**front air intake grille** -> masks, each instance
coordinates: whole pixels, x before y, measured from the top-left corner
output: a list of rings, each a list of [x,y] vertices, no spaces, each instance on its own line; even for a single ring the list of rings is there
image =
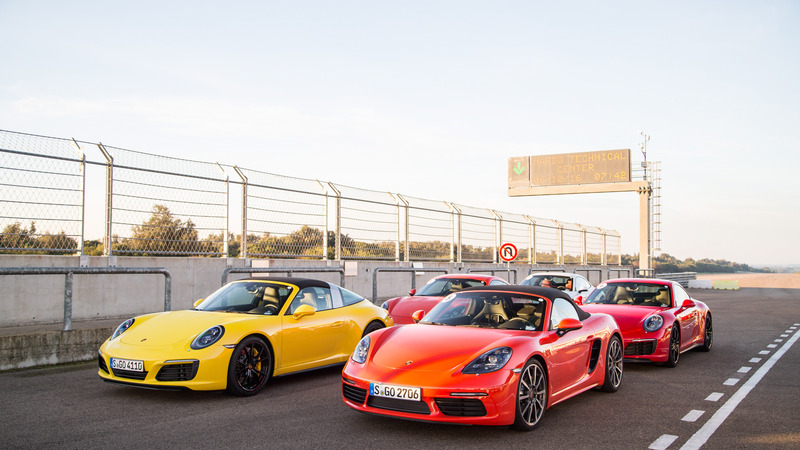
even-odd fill
[[[416,401],[370,396],[367,402],[367,405],[375,408],[416,414],[430,414],[430,410],[427,404],[421,401]]]
[[[367,390],[350,385],[346,383],[342,383],[342,390],[344,398],[349,400],[362,406],[367,396]]]
[[[99,368],[101,370],[105,372],[105,373],[109,373],[109,371],[106,363],[103,357],[102,356],[98,356]]]
[[[193,379],[197,373],[199,365],[199,361],[184,361],[184,362],[172,364],[167,363],[161,368],[156,376],[156,380],[161,382],[180,381],[188,381]]]
[[[642,341],[635,341],[631,343],[625,348],[624,355],[629,356],[650,355],[654,353],[656,349],[656,340],[644,340]]]
[[[127,370],[117,369],[112,369],[113,374],[117,377],[138,380],[144,380],[146,377],[148,372],[144,371],[140,372]]]
[[[435,401],[437,406],[443,414],[451,416],[467,416],[471,417],[484,416],[486,415],[486,410],[482,401],[478,399],[466,398],[436,398]]]

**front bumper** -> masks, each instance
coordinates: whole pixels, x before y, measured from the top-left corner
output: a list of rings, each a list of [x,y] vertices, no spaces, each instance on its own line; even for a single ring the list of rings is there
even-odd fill
[[[220,345],[214,345],[206,349],[196,351],[186,357],[165,358],[139,351],[132,353],[115,351],[111,353],[107,352],[104,345],[98,352],[98,375],[105,381],[113,382],[153,389],[175,390],[180,389],[203,390],[224,390],[227,386],[227,374],[232,350]],[[143,361],[144,370],[142,372],[129,370],[111,369],[111,357]]]
[[[354,409],[362,412],[410,420],[475,425],[510,425],[515,421],[516,393],[519,376],[508,369],[501,370],[496,373],[476,375],[459,375],[452,377],[455,381],[449,386],[442,387],[428,386],[421,386],[422,396],[419,401],[393,399],[370,395],[370,380],[355,375],[345,367],[342,379],[342,394],[344,403]],[[409,386],[408,379],[399,378],[385,383]]]

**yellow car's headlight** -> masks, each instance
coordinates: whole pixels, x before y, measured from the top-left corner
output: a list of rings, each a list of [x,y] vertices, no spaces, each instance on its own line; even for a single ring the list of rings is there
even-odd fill
[[[219,340],[223,335],[225,330],[223,326],[219,325],[210,328],[199,335],[195,338],[191,344],[191,349],[197,350],[205,348],[213,344]]]
[[[135,321],[135,318],[130,318],[125,321],[118,326],[113,333],[110,339],[114,339],[120,335],[132,326]]]

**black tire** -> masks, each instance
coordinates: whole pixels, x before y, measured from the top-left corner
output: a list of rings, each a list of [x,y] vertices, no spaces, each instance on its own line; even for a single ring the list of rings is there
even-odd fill
[[[537,425],[544,413],[547,407],[548,397],[548,383],[546,371],[544,367],[540,361],[536,359],[531,359],[525,365],[520,374],[517,391],[515,413],[515,421],[512,427],[518,430],[525,431],[531,431]]]
[[[264,387],[271,376],[273,369],[273,357],[270,347],[261,337],[251,336],[242,340],[236,347],[231,357],[228,370],[227,391],[231,394],[239,396],[251,396],[260,392]]]
[[[623,374],[623,362],[624,358],[622,342],[618,336],[612,336],[607,347],[606,359],[605,378],[604,383],[600,389],[604,392],[616,392],[621,385]]]
[[[704,328],[704,339],[703,346],[699,347],[700,351],[707,352],[711,350],[713,343],[713,326],[712,317],[709,313],[706,317]]]
[[[384,328],[384,326],[381,322],[375,321],[374,322],[370,322],[365,329],[363,335],[362,333],[362,337],[363,337],[379,329]]]
[[[668,359],[664,364],[667,367],[676,367],[678,363],[680,355],[680,333],[678,329],[679,325],[676,321],[672,327],[670,335]]]

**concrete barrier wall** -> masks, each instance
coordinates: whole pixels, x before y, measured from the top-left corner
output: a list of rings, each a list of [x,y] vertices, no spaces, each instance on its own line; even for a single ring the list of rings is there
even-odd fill
[[[172,276],[171,302],[173,310],[191,308],[195,300],[205,297],[220,287],[223,272],[227,267],[344,268],[346,273],[344,287],[372,300],[374,269],[381,267],[410,267],[410,263],[379,261],[249,260],[230,258],[150,257],[102,257],[34,255],[0,255],[0,267],[164,267]],[[164,276],[159,274],[122,275],[118,274],[96,275],[73,275],[72,321],[121,318],[164,310]],[[58,323],[63,322],[65,275],[2,275],[0,279],[0,327],[9,327]],[[411,287],[412,273],[378,273],[378,302],[395,296],[406,295]],[[471,269],[496,268],[498,276],[514,281],[504,270],[504,265],[479,264],[423,263],[424,268],[444,269],[449,273],[464,273]],[[576,270],[596,284],[607,277],[608,268],[597,266],[542,266],[536,270],[564,270],[570,273]],[[340,273],[298,273],[294,275],[325,280],[340,284]],[[441,272],[416,274],[415,279],[417,289]],[[520,281],[529,273],[531,265],[511,265]],[[243,278],[250,274],[232,273],[228,280]]]

